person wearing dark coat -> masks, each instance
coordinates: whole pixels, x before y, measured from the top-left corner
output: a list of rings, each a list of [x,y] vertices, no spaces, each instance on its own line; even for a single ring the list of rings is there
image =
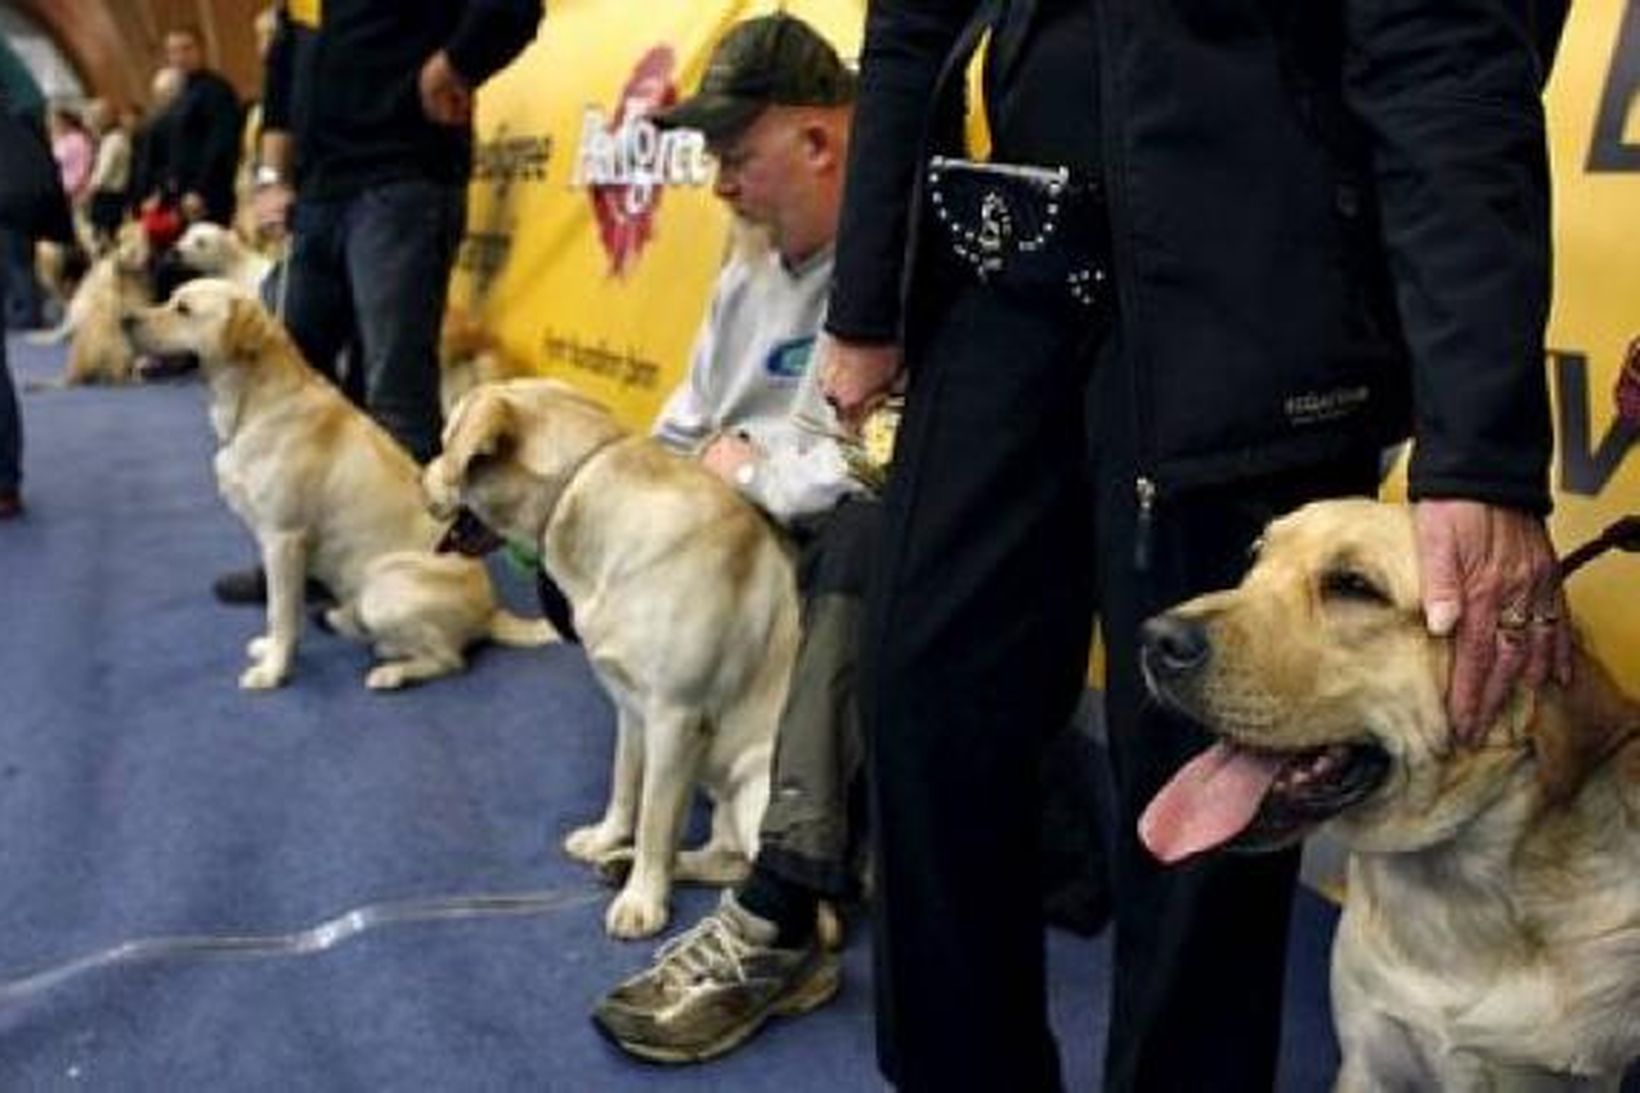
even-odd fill
[[[282,4],[265,69],[262,131],[254,194],[259,226],[270,238],[290,237],[283,296],[283,319],[307,360],[334,379],[420,463],[437,454],[441,429],[436,349],[449,277],[465,227],[466,187],[473,166],[472,108],[475,90],[519,54],[535,36],[544,11],[540,0],[326,0]],[[231,603],[258,602],[264,591],[259,570],[227,573],[213,585],[218,598]],[[345,348],[350,358],[345,372],[338,366]]]
[[[1488,721],[1517,681],[1534,687],[1569,673],[1569,640],[1545,517],[1551,440],[1543,341],[1550,289],[1548,169],[1541,92],[1565,6],[1533,0],[1214,0],[873,0],[868,11],[854,142],[822,363],[822,385],[844,419],[856,421],[899,382],[908,385],[863,648],[862,714],[872,748],[879,1062],[902,1090],[1053,1090],[1061,1079],[1046,1013],[1041,912],[1036,902],[1038,753],[1082,692],[1095,607],[1108,653],[1104,693],[1116,789],[1114,966],[1104,1085],[1119,1091],[1260,1091],[1274,1088],[1295,850],[1260,856],[1209,853],[1175,868],[1158,865],[1134,834],[1145,803],[1209,738],[1145,697],[1140,660],[1143,620],[1176,601],[1236,582],[1265,521],[1311,498],[1376,491],[1382,448],[1413,438],[1409,476],[1431,632],[1456,636],[1449,710],[1460,743]],[[964,162],[962,76],[974,44],[989,29],[984,101],[994,144],[989,163]]]
[[[234,178],[238,163],[241,108],[237,93],[224,77],[205,66],[200,34],[190,27],[170,31],[165,37],[166,64],[182,74],[182,84],[175,97],[155,120],[152,138],[162,144],[156,151],[161,177],[157,180],[168,201],[175,201],[189,220],[204,219],[223,225],[231,223],[234,207]]]

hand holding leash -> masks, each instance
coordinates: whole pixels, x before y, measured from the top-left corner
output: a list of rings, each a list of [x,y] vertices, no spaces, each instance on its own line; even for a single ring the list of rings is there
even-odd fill
[[[830,335],[822,335],[818,348],[821,391],[845,430],[855,433],[869,413],[889,397],[901,377],[902,361],[899,346],[895,344],[865,344],[845,341]]]

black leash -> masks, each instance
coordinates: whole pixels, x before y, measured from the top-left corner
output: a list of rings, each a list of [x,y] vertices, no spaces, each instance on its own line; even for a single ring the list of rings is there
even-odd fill
[[[1633,514],[1621,518],[1606,528],[1600,535],[1565,555],[1559,562],[1560,575],[1563,581],[1589,562],[1610,550],[1617,549],[1632,553],[1640,552],[1640,514]]]

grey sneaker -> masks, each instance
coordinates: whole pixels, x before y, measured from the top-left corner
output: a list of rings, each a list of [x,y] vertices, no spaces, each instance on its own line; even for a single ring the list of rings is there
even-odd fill
[[[778,948],[775,926],[740,907],[732,891],[725,891],[718,909],[658,949],[653,965],[618,985],[595,1008],[592,1017],[599,1030],[626,1052],[651,1062],[680,1063],[704,1061],[725,1054],[744,1042],[772,1015],[797,1015],[817,1008],[835,996],[840,984],[839,959],[813,939],[803,948]]]

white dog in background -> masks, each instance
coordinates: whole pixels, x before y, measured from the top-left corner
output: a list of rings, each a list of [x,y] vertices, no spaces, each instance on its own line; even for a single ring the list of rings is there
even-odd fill
[[[240,678],[241,688],[262,689],[280,686],[289,676],[302,620],[304,585],[309,576],[323,583],[338,602],[324,617],[340,633],[372,644],[381,659],[365,680],[372,689],[389,689],[461,670],[466,646],[482,639],[522,646],[545,644],[556,637],[545,621],[522,619],[497,606],[486,568],[470,558],[432,553],[446,527],[426,511],[416,464],[385,431],[303,361],[284,328],[246,291],[225,280],[200,279],[181,286],[166,305],[143,311],[125,320],[132,341],[149,353],[197,353],[209,390],[209,413],[219,444],[214,462],[220,493],[257,538],[268,585],[267,629],[247,646],[251,662]]]
[[[215,223],[201,221],[188,226],[174,247],[180,261],[190,269],[203,275],[229,280],[254,296],[259,295],[263,281],[273,266],[273,262],[248,246],[231,230]]]

